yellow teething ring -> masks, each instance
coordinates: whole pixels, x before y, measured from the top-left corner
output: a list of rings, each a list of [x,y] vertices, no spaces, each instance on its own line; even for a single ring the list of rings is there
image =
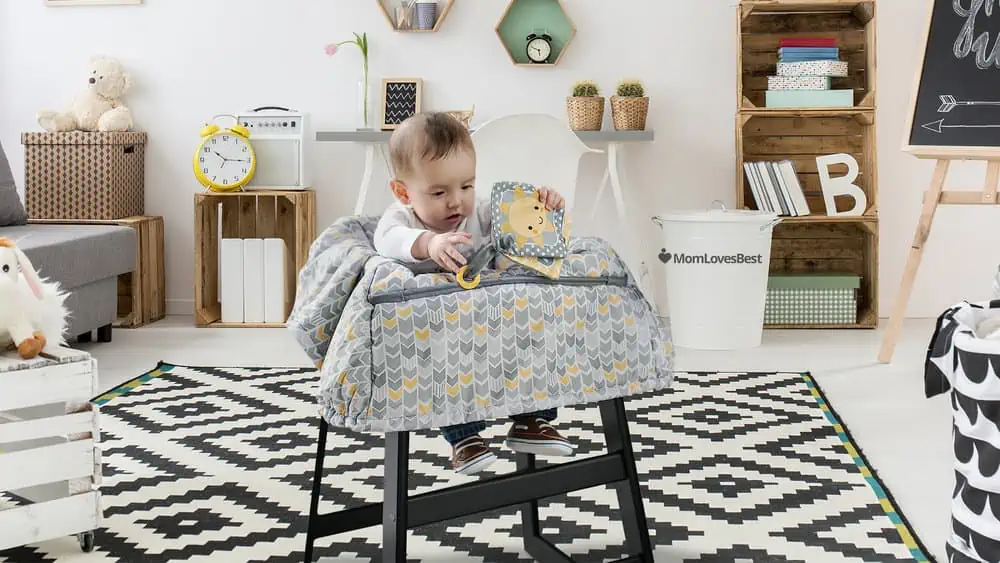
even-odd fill
[[[468,266],[466,265],[459,269],[456,275],[456,278],[459,285],[465,289],[474,289],[479,285],[481,278],[480,274],[477,274],[473,280],[469,281],[465,281],[464,274],[466,273]]]

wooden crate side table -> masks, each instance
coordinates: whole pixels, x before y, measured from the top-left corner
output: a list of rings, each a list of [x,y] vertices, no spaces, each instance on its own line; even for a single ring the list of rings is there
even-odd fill
[[[315,189],[299,190],[259,190],[224,193],[198,192],[194,196],[195,228],[194,238],[195,242],[195,324],[199,327],[283,327],[285,323],[221,323],[221,305],[219,291],[219,238],[282,238],[288,249],[285,266],[285,317],[289,316],[294,302],[298,272],[305,266],[311,245],[316,235],[316,210]]]
[[[114,220],[58,220],[32,219],[29,223],[70,224],[100,224],[132,227],[136,232],[136,254],[134,271],[120,275],[118,279],[118,294],[117,319],[113,326],[123,328],[137,328],[162,319],[166,316],[164,244],[164,221],[162,216],[137,216]]]
[[[28,488],[68,481],[67,493],[51,500],[22,504],[0,511],[0,550],[49,540],[68,535],[76,535],[84,552],[94,548],[94,531],[101,527],[102,515],[100,488],[102,471],[98,410],[89,400],[98,394],[97,362],[85,352],[62,347],[46,348],[43,356],[30,360],[21,360],[12,350],[0,354],[0,490],[21,497],[18,492]],[[11,412],[61,402],[63,413],[56,415],[15,415]]]
[[[126,328],[136,328],[162,319],[166,316],[164,238],[164,222],[162,217],[146,217],[124,219],[119,224],[131,226],[135,229],[137,234],[136,271],[119,277],[118,304],[119,325]]]

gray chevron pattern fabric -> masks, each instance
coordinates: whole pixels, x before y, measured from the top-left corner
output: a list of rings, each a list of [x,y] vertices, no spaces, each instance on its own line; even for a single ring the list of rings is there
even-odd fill
[[[405,265],[376,255],[371,237],[378,218],[347,217],[330,226],[311,247],[309,261],[300,274],[296,302],[287,326],[312,359],[322,363],[318,399],[321,414],[331,425],[376,432],[427,429],[555,407],[583,404],[667,388],[673,383],[673,356],[668,320],[659,318],[637,287],[625,264],[603,239],[573,238],[559,280],[550,280],[509,260],[483,271],[479,288],[462,290],[451,273],[415,273]]]

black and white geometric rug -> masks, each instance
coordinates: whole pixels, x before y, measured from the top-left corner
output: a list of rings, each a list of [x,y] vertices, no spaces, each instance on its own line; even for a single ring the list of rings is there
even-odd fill
[[[633,397],[627,403],[656,561],[742,562],[932,561],[808,373],[679,373],[671,391]],[[315,371],[304,368],[197,368],[162,364],[149,373],[94,400],[101,407],[105,519],[93,553],[84,555],[73,537],[0,552],[0,563],[93,562],[146,563],[177,561],[299,563],[302,559],[318,426],[314,399]],[[411,561],[504,563],[530,560],[520,547],[520,517],[513,509],[410,530],[408,545]],[[551,500],[541,508],[543,534],[581,562],[619,559],[624,541],[614,493],[602,486]],[[330,428],[321,513],[381,500],[382,477],[380,438]],[[480,476],[460,476],[447,468],[449,448],[439,434],[425,431],[411,437],[411,495],[514,470],[513,458],[500,444],[508,425],[497,420],[483,436],[495,439],[501,460]],[[380,528],[376,527],[318,540],[319,561],[362,562],[379,560]],[[597,407],[563,408],[557,426],[578,444],[577,457],[604,453]]]

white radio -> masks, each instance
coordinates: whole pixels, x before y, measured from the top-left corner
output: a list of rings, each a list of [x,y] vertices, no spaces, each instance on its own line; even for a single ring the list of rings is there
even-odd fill
[[[255,153],[257,162],[254,176],[244,189],[249,190],[273,188],[288,189],[303,189],[309,187],[305,170],[305,148],[306,114],[285,108],[273,106],[267,106],[245,111],[236,115],[238,122],[249,130],[250,134],[249,140]]]

